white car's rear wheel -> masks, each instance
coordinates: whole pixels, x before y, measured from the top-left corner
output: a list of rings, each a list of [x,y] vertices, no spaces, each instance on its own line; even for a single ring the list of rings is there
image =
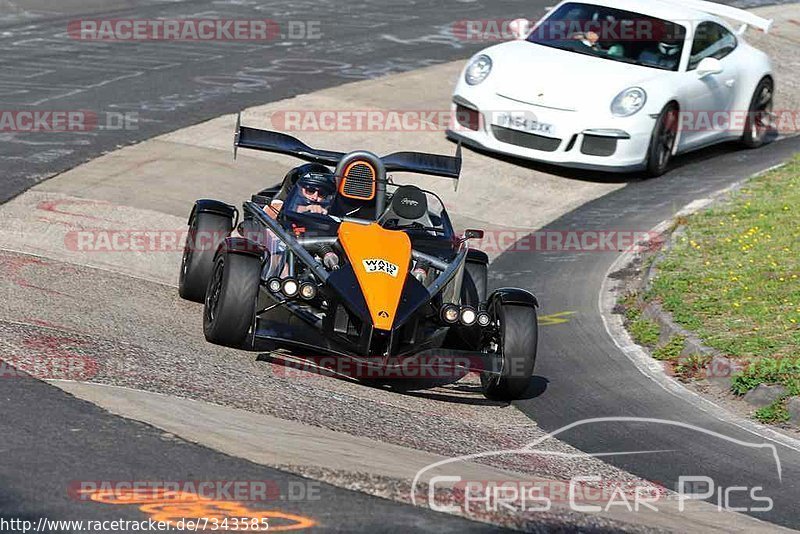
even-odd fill
[[[677,138],[679,121],[678,120],[678,108],[674,103],[670,103],[663,109],[658,118],[655,125],[648,150],[647,165],[647,173],[652,177],[657,177],[662,175],[668,171]]]
[[[749,109],[744,131],[741,141],[744,146],[748,148],[758,148],[764,144],[772,126],[772,117],[774,86],[774,82],[769,78],[763,78],[757,87],[753,95]]]

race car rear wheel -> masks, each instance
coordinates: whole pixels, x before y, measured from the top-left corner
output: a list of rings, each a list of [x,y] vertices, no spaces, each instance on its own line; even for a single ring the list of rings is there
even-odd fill
[[[490,399],[510,401],[522,398],[529,385],[534,368],[537,354],[538,334],[538,326],[536,309],[532,307],[516,305],[507,305],[499,304],[495,310],[496,318],[499,329],[497,341],[499,352],[502,357],[502,369],[500,374],[486,373],[481,373],[481,381],[485,396]]]
[[[231,231],[231,218],[213,213],[202,212],[194,215],[189,229],[183,254],[179,278],[179,295],[184,299],[203,303],[208,282],[212,272],[214,256],[219,245]]]
[[[764,78],[758,85],[753,95],[748,112],[743,135],[741,142],[746,148],[756,148],[761,147],[765,143],[771,127],[771,117],[773,106],[774,84],[770,78]]]
[[[662,111],[656,121],[648,150],[647,161],[647,174],[651,177],[656,177],[661,176],[667,172],[670,163],[677,138],[679,123],[678,107],[673,103],[669,103]]]
[[[204,333],[207,341],[221,345],[238,348],[245,343],[252,323],[259,287],[261,262],[257,257],[241,254],[222,252],[213,264],[213,270],[206,293],[204,315]]]

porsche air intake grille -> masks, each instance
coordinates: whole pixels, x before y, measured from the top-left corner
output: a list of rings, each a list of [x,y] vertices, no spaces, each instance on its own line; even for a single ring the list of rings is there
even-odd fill
[[[457,103],[456,108],[456,119],[461,126],[473,131],[479,131],[481,124],[481,115],[478,111],[471,109]]]
[[[371,200],[375,194],[375,172],[370,164],[363,162],[354,162],[347,167],[344,174],[341,192],[348,198],[367,200]]]
[[[552,138],[493,125],[492,130],[494,135],[499,141],[531,149],[552,152],[557,150],[563,140]]]
[[[584,139],[581,146],[581,153],[586,155],[606,157],[612,156],[617,151],[617,139],[598,136],[584,135]]]

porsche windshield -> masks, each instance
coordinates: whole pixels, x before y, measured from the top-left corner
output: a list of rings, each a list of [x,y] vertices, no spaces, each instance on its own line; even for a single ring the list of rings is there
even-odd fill
[[[685,26],[640,14],[603,6],[581,3],[568,3],[563,5],[539,24],[526,39],[532,43],[611,60],[666,70],[678,71],[686,34]]]

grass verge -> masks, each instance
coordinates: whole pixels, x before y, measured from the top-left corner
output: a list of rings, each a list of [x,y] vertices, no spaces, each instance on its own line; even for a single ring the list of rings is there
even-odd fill
[[[790,395],[800,395],[800,246],[800,156],[787,165],[752,180],[727,203],[689,217],[682,234],[660,263],[657,277],[647,298],[657,298],[679,324],[697,333],[706,345],[717,349],[744,365],[744,371],[734,378],[732,391],[741,395],[762,383],[780,384],[786,387]],[[777,421],[783,418],[781,403],[760,410],[760,419]]]

